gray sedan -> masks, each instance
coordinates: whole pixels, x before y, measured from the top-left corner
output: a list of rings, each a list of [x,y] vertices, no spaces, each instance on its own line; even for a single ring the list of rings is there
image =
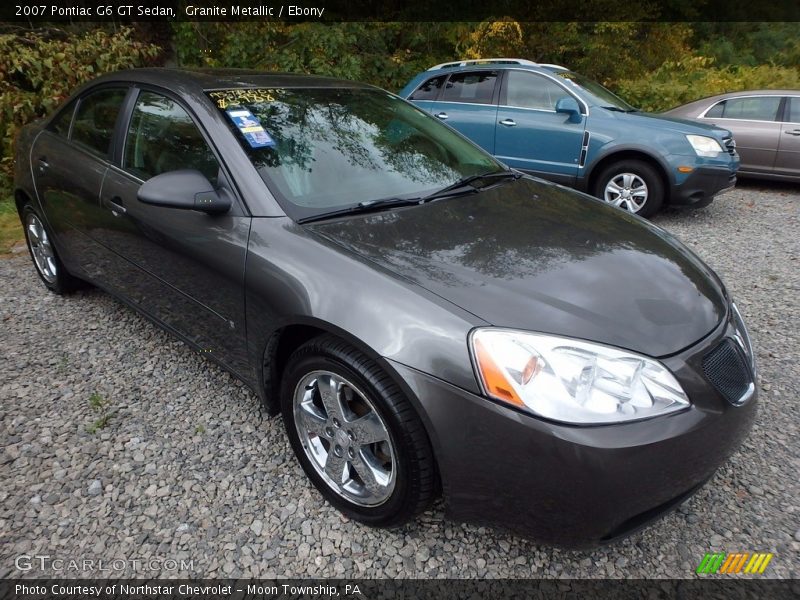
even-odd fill
[[[754,90],[728,93],[707,98],[686,104],[663,114],[719,125],[733,132],[741,159],[739,175],[788,181],[800,181],[800,90]]]
[[[636,216],[580,193],[512,171],[449,127],[395,95],[367,85],[327,78],[240,71],[143,69],[106,75],[82,88],[49,118],[23,127],[16,144],[15,197],[35,268],[47,288],[58,294],[90,282],[114,295],[226,368],[258,394],[269,414],[281,414],[296,458],[323,497],[351,518],[373,526],[396,526],[414,517],[441,493],[452,517],[504,526],[546,542],[577,546],[602,543],[627,535],[691,496],[738,446],[757,414],[754,354],[742,320],[719,277],[676,239]]]

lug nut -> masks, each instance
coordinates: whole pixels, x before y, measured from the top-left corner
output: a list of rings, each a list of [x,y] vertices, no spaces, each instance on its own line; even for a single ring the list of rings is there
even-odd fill
[[[350,441],[353,441],[354,439],[354,435],[352,431],[348,430],[347,433],[347,435]]]
[[[341,446],[337,445],[334,448],[334,452],[336,455],[341,457],[342,455],[342,450]]]
[[[355,457],[355,453],[352,447],[348,449],[348,454],[349,458],[354,459]]]
[[[341,424],[340,423],[338,420],[339,419],[334,418],[333,421],[334,426],[338,428],[339,428]]]
[[[333,437],[333,429],[329,427],[328,426],[325,430],[325,434],[329,437]]]

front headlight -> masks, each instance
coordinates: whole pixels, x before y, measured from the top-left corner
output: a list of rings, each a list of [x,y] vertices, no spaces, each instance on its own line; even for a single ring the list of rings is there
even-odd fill
[[[545,418],[575,424],[604,424],[643,419],[674,412],[689,407],[689,400],[674,376],[659,362],[641,355],[589,342],[549,335],[494,328],[480,328],[473,331],[470,337],[471,352],[484,392],[490,397],[526,410]]]
[[[688,141],[698,156],[705,157],[709,157],[714,158],[724,151],[720,144],[714,138],[696,135],[685,135]]]

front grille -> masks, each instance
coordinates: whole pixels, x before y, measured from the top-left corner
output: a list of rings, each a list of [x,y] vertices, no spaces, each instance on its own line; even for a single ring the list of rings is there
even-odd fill
[[[732,404],[737,405],[745,401],[748,392],[753,382],[751,372],[744,357],[732,339],[726,338],[708,354],[703,358],[702,365],[705,376],[726,400]]]
[[[731,137],[727,137],[723,139],[723,143],[727,152],[732,155],[736,155],[736,144],[735,140]]]

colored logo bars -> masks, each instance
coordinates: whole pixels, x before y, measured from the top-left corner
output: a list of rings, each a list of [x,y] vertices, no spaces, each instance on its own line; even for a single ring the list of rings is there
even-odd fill
[[[723,552],[721,553],[706,553],[696,570],[696,574],[709,574],[713,573],[728,574],[736,574],[740,573],[753,574],[762,574],[773,557],[773,553],[737,553],[727,554]]]

